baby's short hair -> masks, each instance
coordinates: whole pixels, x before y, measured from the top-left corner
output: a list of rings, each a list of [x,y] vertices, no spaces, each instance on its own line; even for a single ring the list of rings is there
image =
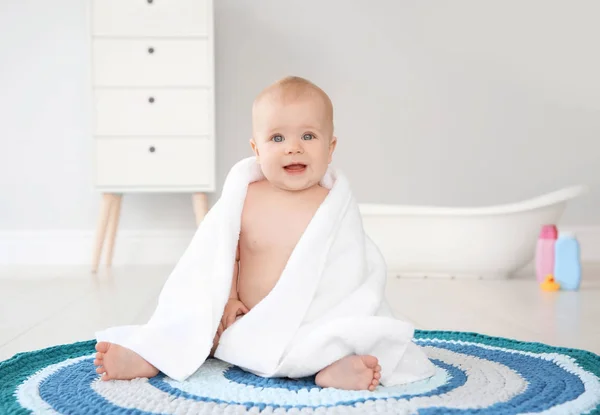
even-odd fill
[[[253,105],[253,112],[255,111],[259,103],[268,96],[284,102],[292,101],[308,95],[316,96],[321,99],[325,107],[327,121],[330,123],[332,133],[333,131],[333,107],[331,99],[322,89],[312,82],[304,78],[297,76],[287,76],[278,80],[261,91],[255,99]]]

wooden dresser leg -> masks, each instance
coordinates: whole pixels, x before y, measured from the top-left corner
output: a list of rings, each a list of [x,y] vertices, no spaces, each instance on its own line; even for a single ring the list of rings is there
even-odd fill
[[[117,231],[119,222],[122,199],[122,195],[113,195],[110,212],[108,224],[108,228],[106,237],[107,241],[106,264],[109,268],[112,264],[113,254]]]
[[[196,221],[197,226],[199,226],[208,211],[208,195],[205,193],[195,193],[193,196],[193,202],[194,210]]]
[[[103,194],[102,200],[96,232],[95,243],[93,254],[92,271],[97,272],[98,267],[100,260],[104,241],[111,208],[112,203],[114,199],[113,195],[109,194]]]

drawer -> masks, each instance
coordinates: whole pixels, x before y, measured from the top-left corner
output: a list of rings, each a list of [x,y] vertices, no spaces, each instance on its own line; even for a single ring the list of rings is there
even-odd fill
[[[93,44],[93,81],[95,86],[212,86],[212,76],[213,60],[209,53],[209,46],[207,40],[129,39],[124,40],[104,39],[94,39]]]
[[[94,90],[95,106],[95,135],[138,135],[142,136],[171,135],[189,135],[193,136],[212,135],[212,90],[204,89],[98,89]]]
[[[144,138],[142,139],[96,139],[96,185],[103,187],[184,187],[188,186],[211,187],[213,183],[214,169],[213,161],[214,145],[213,140],[200,138],[168,138],[154,139]]]
[[[210,0],[93,0],[92,9],[92,33],[96,36],[136,37],[208,36],[212,25],[212,5]]]

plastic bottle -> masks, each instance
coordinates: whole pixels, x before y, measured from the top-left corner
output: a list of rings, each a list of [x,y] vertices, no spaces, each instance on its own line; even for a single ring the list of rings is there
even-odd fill
[[[581,279],[580,246],[575,236],[571,233],[561,233],[555,244],[555,260],[554,275],[555,279],[560,285],[562,290],[578,290],[580,285]]]
[[[542,283],[547,276],[554,273],[555,263],[555,243],[557,238],[558,232],[555,225],[544,225],[541,229],[536,249],[536,276],[538,283]]]

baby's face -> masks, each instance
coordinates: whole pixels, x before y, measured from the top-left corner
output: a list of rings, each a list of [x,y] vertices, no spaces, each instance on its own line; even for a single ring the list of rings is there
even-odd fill
[[[333,135],[331,122],[327,120],[325,104],[317,96],[298,99],[287,103],[272,99],[266,99],[260,103],[255,113],[253,122],[254,136],[251,142],[255,154],[265,176],[271,183],[281,189],[293,191],[303,190],[318,184],[324,175],[331,160],[336,141]]]

